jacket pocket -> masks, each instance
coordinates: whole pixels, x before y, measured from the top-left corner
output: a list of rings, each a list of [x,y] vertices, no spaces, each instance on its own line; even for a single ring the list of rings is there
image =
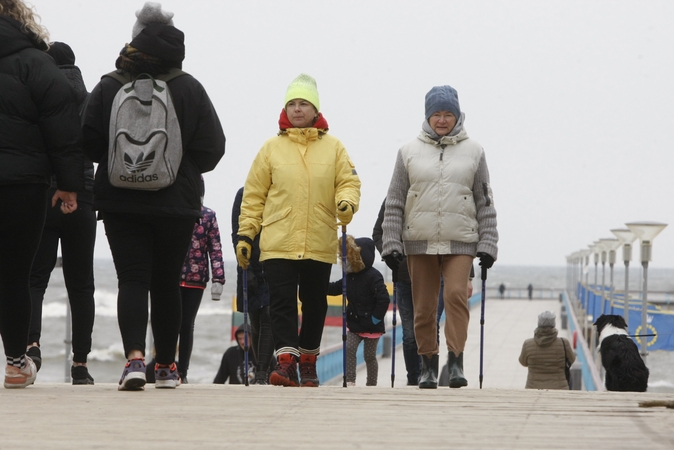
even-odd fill
[[[288,207],[284,209],[271,215],[267,218],[265,218],[261,225],[263,227],[267,227],[287,217],[291,211],[293,207]]]
[[[320,203],[317,203],[314,207],[314,211],[317,218],[322,222],[329,226],[332,230],[337,230],[337,224],[335,216],[327,207]]]

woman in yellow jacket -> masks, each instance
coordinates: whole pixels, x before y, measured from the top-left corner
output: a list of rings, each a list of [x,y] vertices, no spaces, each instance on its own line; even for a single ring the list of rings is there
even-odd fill
[[[278,366],[268,379],[272,385],[298,386],[297,365],[299,361],[300,386],[319,386],[316,367],[327,307],[327,292],[332,264],[336,264],[338,219],[341,224],[347,225],[358,208],[360,196],[360,182],[354,166],[341,141],[327,134],[328,124],[320,112],[320,104],[315,79],[302,73],[288,87],[285,98],[285,106],[280,115],[278,135],[266,141],[254,160],[245,183],[238,230],[237,261],[243,269],[247,269],[254,237],[260,232],[260,257],[269,287],[272,328]],[[302,324],[298,334],[297,302],[298,286],[302,313]]]

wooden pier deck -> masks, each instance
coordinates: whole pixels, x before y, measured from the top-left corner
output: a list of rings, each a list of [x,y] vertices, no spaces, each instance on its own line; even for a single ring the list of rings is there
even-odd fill
[[[473,312],[466,351],[466,370],[469,388],[426,390],[406,386],[402,351],[396,351],[396,388],[390,388],[391,359],[380,360],[379,387],[364,387],[365,371],[359,371],[356,387],[346,389],[334,383],[316,388],[286,388],[271,386],[188,384],[173,390],[160,390],[149,384],[145,392],[118,392],[115,384],[103,383],[92,386],[40,383],[22,390],[0,389],[0,449],[142,448],[147,449],[271,449],[589,449],[674,449],[674,409],[639,407],[639,401],[658,400],[674,401],[674,394],[523,390],[526,370],[517,363],[522,340],[532,334],[538,312],[559,307],[557,301],[494,301],[488,303],[485,318],[485,356],[483,389],[478,389],[479,351],[479,310]]]

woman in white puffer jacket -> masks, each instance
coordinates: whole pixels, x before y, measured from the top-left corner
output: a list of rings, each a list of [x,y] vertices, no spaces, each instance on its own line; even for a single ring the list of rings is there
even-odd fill
[[[474,256],[479,256],[482,269],[489,269],[497,257],[497,241],[496,216],[484,150],[476,141],[470,139],[463,125],[464,115],[460,109],[457,92],[449,85],[433,87],[425,97],[425,118],[420,135],[399,150],[385,205],[382,254],[388,266],[395,272],[402,254],[406,254],[412,283],[415,333],[419,353],[422,357],[422,370],[419,382],[419,388],[437,388],[438,362],[437,322],[436,317],[441,278],[445,280],[443,294],[446,312],[445,335],[447,345],[451,387],[467,386],[467,381],[463,373],[463,353],[467,336],[469,317],[466,286]]]

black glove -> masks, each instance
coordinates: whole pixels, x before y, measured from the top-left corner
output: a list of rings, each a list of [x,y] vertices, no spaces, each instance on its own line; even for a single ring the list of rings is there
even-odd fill
[[[477,252],[477,256],[480,260],[479,264],[482,268],[487,269],[491,268],[493,266],[494,262],[494,258],[490,255],[486,253],[482,252]]]
[[[383,257],[386,264],[391,270],[393,274],[394,281],[397,281],[397,275],[398,269],[400,264],[404,257],[397,251],[393,251],[393,252]]]

